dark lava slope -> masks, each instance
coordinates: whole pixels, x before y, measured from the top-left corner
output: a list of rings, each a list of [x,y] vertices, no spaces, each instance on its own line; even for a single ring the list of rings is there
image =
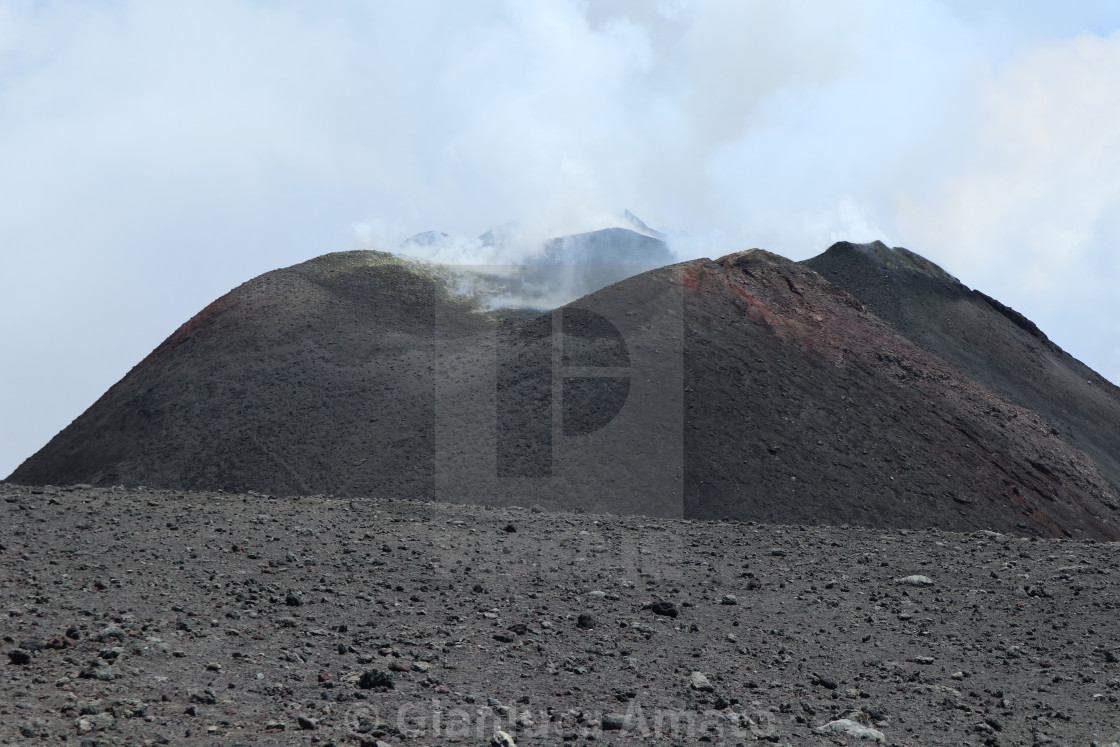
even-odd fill
[[[1016,534],[1120,539],[1120,495],[1102,432],[1120,430],[1114,408],[1116,389],[1097,377],[1098,398],[1086,401],[1069,381],[1080,372],[1052,345],[1049,355],[1051,399],[1072,412],[1064,420],[999,386],[990,350],[1013,349],[1029,324],[987,324],[987,338],[955,342],[964,357],[973,343],[987,347],[970,353],[973,370],[899,320],[806,266],[754,249],[716,261],[698,260],[642,273],[542,316],[484,311],[470,299],[449,293],[451,280],[437,271],[369,251],[333,254],[256,278],[218,300],[177,331],[88,410],[8,478],[18,484],[90,483],[292,494],[370,495],[691,518],[903,528],[989,529]],[[926,274],[898,281],[880,296],[921,294]],[[1042,364],[1027,354],[1020,380],[1035,381],[1029,366]],[[999,319],[1014,321],[1013,314],[985,301]],[[827,260],[842,266],[837,250]]]
[[[686,379],[694,389],[687,401],[685,515],[698,518],[736,517],[786,523],[844,522],[883,527],[989,528],[1009,532],[1117,537],[1117,490],[1092,459],[1060,439],[1040,416],[999,396],[989,388],[908,340],[850,295],[806,267],[757,249],[713,262],[694,262],[681,268],[686,287]]]
[[[1115,487],[1120,484],[1120,390],[1049,340],[1031,320],[980,291],[969,289],[942,269],[904,248],[890,248],[879,242],[863,245],[840,242],[827,251],[802,263],[849,292],[916,344],[989,387],[1008,400],[1035,412],[1062,438],[1091,457]]]

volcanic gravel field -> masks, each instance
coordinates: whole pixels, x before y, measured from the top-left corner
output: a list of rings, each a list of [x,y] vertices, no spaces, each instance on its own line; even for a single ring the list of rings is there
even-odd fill
[[[790,744],[1112,745],[1120,742],[1120,628],[1117,617],[1120,544],[1084,540],[1023,539],[990,532],[894,531],[625,517],[380,499],[293,498],[121,488],[32,488],[0,483],[0,599],[4,644],[0,668],[0,741],[6,744],[259,744],[466,745],[509,744]]]

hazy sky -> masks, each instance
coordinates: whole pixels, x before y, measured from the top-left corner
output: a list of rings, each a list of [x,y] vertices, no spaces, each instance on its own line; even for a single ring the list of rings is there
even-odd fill
[[[442,0],[193,0],[185,2],[110,0],[0,0],[0,477],[38,449],[182,323],[215,298],[259,273],[333,251],[365,246],[392,248],[406,235],[433,228],[468,237],[513,218],[555,234],[592,227],[628,207],[651,225],[689,234],[673,248],[684,258],[761,247],[801,260],[839,239],[884,241],[922,253],[961,279],[1025,313],[1060,345],[1116,383],[1120,373],[1120,3],[1035,0]]]

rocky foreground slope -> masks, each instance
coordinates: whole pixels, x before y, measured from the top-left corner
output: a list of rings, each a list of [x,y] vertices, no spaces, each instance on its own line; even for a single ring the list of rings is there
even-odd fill
[[[1057,348],[1025,319],[906,250],[843,243],[802,264],[759,250],[673,265],[625,279],[550,313],[492,310],[461,288],[464,278],[377,252],[342,252],[262,275],[225,295],[188,322],[8,478],[21,484],[145,485],[162,488],[405,498],[684,518],[971,531],[985,529],[1020,535],[1120,539],[1120,391]],[[476,288],[500,281],[474,276]],[[635,247],[656,239],[635,234]]]
[[[992,532],[896,531],[592,515],[404,501],[88,488],[27,488],[0,483],[0,744],[157,744],[487,745],[497,729],[524,745],[696,744],[1113,745],[1120,742],[1120,632],[1116,625],[1120,547],[1116,543],[1018,538]]]

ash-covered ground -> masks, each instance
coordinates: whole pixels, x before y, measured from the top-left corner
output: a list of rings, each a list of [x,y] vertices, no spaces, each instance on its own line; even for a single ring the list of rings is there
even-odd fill
[[[0,483],[0,742],[7,744],[186,744],[487,745],[499,729],[520,745],[593,744],[846,744],[953,745],[1113,744],[1120,741],[1120,620],[1117,615],[1120,544],[1090,541],[1024,539],[988,532],[899,531],[684,521],[372,499],[294,498],[113,488],[29,488]]]

